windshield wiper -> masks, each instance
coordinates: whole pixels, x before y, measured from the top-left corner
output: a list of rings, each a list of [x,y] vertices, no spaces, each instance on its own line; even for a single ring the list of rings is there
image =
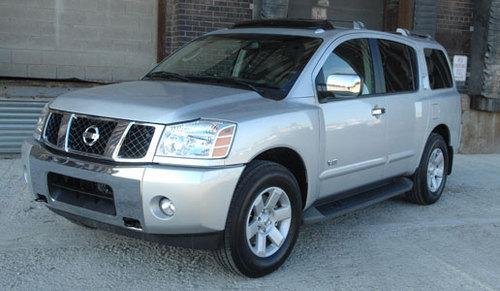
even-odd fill
[[[185,82],[189,82],[192,80],[191,79],[187,77],[177,73],[168,72],[164,71],[155,71],[157,72],[152,72],[146,75],[145,77],[151,79],[173,79],[180,80]]]
[[[253,85],[249,83],[238,79],[232,78],[218,78],[216,79],[222,82],[231,83],[235,84],[240,85],[249,89],[262,95],[262,90]]]
[[[192,78],[210,82],[221,83],[237,85],[241,87],[244,87],[253,91],[264,97],[265,94],[263,90],[253,85],[252,84],[242,80],[234,78],[220,78],[208,76],[192,76]]]

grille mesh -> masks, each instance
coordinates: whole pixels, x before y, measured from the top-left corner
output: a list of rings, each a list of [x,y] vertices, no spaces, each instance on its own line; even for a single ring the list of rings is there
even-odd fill
[[[51,113],[45,129],[45,139],[50,143],[54,145],[57,145],[58,139],[58,134],[62,119],[63,115],[59,113]]]
[[[87,153],[95,155],[104,155],[108,142],[118,122],[97,119],[93,119],[84,117],[76,117],[71,121],[71,126],[69,131],[68,144],[69,148],[76,151]],[[96,126],[99,130],[99,139],[91,146],[86,145],[83,139],[83,135],[87,128],[92,126]]]
[[[140,125],[134,124],[130,128],[125,138],[121,148],[119,152],[119,157],[129,159],[137,159],[145,157],[154,134],[155,128],[151,126]]]
[[[117,158],[126,159],[140,159],[145,157],[151,144],[156,128],[155,126],[135,123],[131,125],[128,131],[125,131],[129,123],[125,121],[112,120],[58,112],[51,112],[47,121],[44,136],[45,142],[61,150],[65,150],[63,144],[67,141],[68,150],[84,154],[90,154],[94,156],[101,156],[108,159],[113,158],[113,151],[119,146],[119,142],[123,137],[123,143],[119,149]],[[83,136],[86,130],[92,126],[97,127],[99,132],[99,139],[91,146],[85,144]],[[66,127],[69,125],[68,136],[59,136],[59,131],[63,130],[66,134]],[[125,137],[122,136],[127,132]]]

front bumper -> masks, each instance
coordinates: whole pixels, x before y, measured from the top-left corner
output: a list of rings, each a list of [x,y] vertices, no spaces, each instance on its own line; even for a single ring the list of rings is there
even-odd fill
[[[169,235],[176,241],[185,235],[191,243],[185,246],[197,247],[191,241],[196,237],[219,237],[225,226],[227,214],[234,190],[244,167],[243,165],[223,168],[200,168],[158,165],[154,164],[139,165],[129,164],[105,164],[93,161],[89,161],[59,153],[53,152],[35,140],[27,140],[23,146],[23,163],[25,168],[27,181],[30,186],[34,196],[41,195],[47,197],[47,205],[51,210],[68,218],[110,230],[124,230],[119,232],[141,237],[164,237],[167,244]],[[49,172],[108,185],[113,189],[114,203],[117,215],[111,215],[65,203],[53,198],[49,192],[48,177]],[[158,196],[168,197],[175,205],[176,209],[175,216],[168,218],[158,215]],[[127,226],[126,219],[140,221],[140,227]]]

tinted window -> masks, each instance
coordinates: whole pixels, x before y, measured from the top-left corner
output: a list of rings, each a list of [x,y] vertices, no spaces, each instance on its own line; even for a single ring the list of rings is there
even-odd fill
[[[410,47],[400,43],[384,40],[379,40],[379,44],[382,64],[384,73],[386,92],[391,93],[415,91],[416,89],[416,62],[415,51]]]
[[[375,91],[372,60],[369,43],[368,39],[357,39],[345,42],[337,47],[328,58],[323,66],[316,79],[316,83],[318,90],[321,99],[336,97],[342,97],[340,96],[334,96],[334,94],[326,92],[326,86],[328,77],[334,75],[358,76],[361,80],[361,91],[361,95],[366,95],[373,94]]]
[[[430,85],[431,89],[436,89],[449,88],[453,86],[452,78],[451,73],[447,59],[445,55],[442,51],[438,50],[430,49],[424,49],[425,54],[428,72]]]

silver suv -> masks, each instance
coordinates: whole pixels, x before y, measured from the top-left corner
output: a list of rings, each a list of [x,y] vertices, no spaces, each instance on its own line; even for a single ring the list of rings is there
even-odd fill
[[[398,195],[404,195],[409,201],[424,205],[432,204],[439,199],[452,168],[453,154],[460,141],[460,99],[451,76],[449,62],[444,48],[429,37],[418,36],[402,30],[395,34],[366,30],[357,22],[354,29],[338,28],[330,21],[289,20],[242,22],[231,28],[210,33],[193,41],[156,66],[140,81],[109,85],[68,93],[49,104],[40,118],[33,138],[23,145],[23,155],[25,178],[37,200],[45,203],[50,210],[78,224],[161,241],[177,246],[214,249],[220,262],[232,271],[251,277],[263,276],[277,269],[290,254],[298,236],[300,225],[334,217]]]

